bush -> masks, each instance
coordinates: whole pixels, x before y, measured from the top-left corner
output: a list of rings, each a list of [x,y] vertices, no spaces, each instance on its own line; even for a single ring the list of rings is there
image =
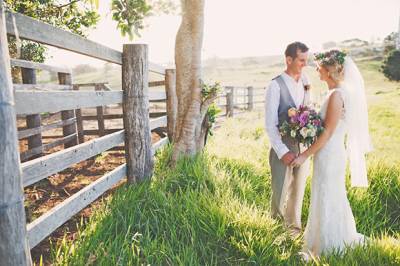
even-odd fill
[[[400,51],[398,50],[394,50],[389,53],[389,54],[384,61],[381,70],[383,73],[389,80],[400,81]]]

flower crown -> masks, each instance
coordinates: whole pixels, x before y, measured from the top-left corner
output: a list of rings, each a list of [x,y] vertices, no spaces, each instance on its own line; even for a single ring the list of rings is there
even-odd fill
[[[318,64],[325,65],[335,65],[336,63],[342,65],[344,64],[345,58],[347,54],[343,51],[335,50],[330,50],[330,51],[319,53],[314,54],[315,60],[320,63]]]

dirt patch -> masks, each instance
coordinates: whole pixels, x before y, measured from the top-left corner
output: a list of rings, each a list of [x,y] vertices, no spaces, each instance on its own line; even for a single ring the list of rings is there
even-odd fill
[[[27,222],[28,224],[82,189],[96,180],[125,162],[124,152],[107,152],[85,161],[78,163],[67,169],[25,188],[25,206]],[[101,200],[106,197],[117,187],[126,181],[121,182],[105,193],[97,200],[74,216],[67,222],[56,230],[48,237],[31,250],[32,260],[38,264],[42,255],[45,265],[51,265],[50,242],[56,243],[62,240],[65,235],[68,240],[72,240],[76,239],[77,225],[81,223],[81,219],[85,223]]]
[[[25,197],[25,207],[27,223],[30,223],[68,198],[96,180],[125,162],[125,153],[122,146],[119,146],[118,150],[107,151],[81,162],[38,182],[24,189]],[[51,265],[50,243],[57,243],[62,240],[64,236],[69,240],[74,240],[77,236],[77,225],[82,222],[85,223],[102,200],[109,195],[119,186],[126,182],[124,179],[104,194],[97,200],[81,211],[56,230],[48,237],[31,250],[32,260],[38,266],[41,256],[45,265]],[[44,144],[52,142],[62,137],[62,128],[43,132],[42,140]],[[53,123],[61,119],[60,114],[42,116],[42,125]],[[122,119],[115,119],[111,124],[107,124],[106,127],[113,128],[122,128]],[[22,138],[19,142],[20,153],[28,149],[27,140]],[[26,128],[25,118],[19,118],[17,122],[18,129],[21,130]],[[45,152],[43,155],[47,155],[64,149],[62,144]],[[152,143],[157,142],[161,137],[157,134],[152,132]],[[90,123],[88,129],[92,128],[97,129],[97,121],[87,121]],[[98,137],[96,136],[85,136],[85,142]],[[114,109],[109,109],[107,113],[116,113]],[[92,115],[92,109],[83,115]]]

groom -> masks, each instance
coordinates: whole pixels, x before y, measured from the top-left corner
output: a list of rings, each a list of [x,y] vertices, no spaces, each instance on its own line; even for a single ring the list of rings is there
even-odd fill
[[[286,64],[286,70],[281,74],[272,80],[266,92],[265,99],[265,120],[266,130],[272,147],[270,151],[269,160],[271,169],[272,185],[271,213],[273,217],[279,217],[283,218],[285,223],[291,230],[296,235],[301,233],[301,213],[305,187],[307,177],[309,173],[309,159],[299,167],[291,168],[290,164],[296,157],[299,152],[299,144],[290,139],[285,137],[281,137],[278,126],[288,119],[288,108],[311,104],[310,100],[309,83],[302,71],[307,62],[308,52],[308,47],[304,44],[300,42],[295,42],[288,45],[285,52]]]

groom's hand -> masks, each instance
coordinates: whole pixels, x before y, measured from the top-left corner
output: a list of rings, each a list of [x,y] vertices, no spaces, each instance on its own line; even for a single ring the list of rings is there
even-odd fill
[[[289,166],[296,157],[296,155],[292,152],[287,152],[281,159],[281,160],[285,165]]]

